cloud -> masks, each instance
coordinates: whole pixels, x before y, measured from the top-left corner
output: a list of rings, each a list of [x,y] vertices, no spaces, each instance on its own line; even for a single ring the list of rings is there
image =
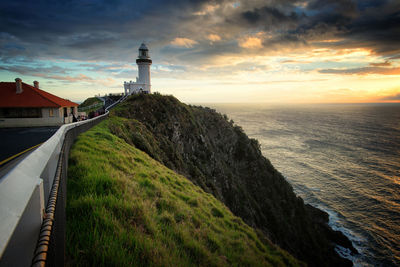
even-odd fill
[[[400,20],[399,16],[400,6],[399,1],[331,0],[312,0],[296,1],[290,0],[250,1],[210,0],[142,1],[117,0],[113,1],[97,0],[83,2],[76,0],[66,2],[60,0],[37,2],[16,0],[0,2],[0,56],[2,63],[9,58],[20,57],[38,58],[49,57],[88,60],[119,60],[125,62],[134,60],[133,52],[143,39],[150,43],[154,58],[161,60],[166,57],[160,52],[167,45],[172,44],[178,47],[192,48],[196,45],[201,51],[206,51],[210,43],[199,41],[198,36],[204,36],[210,42],[220,42],[222,38],[228,43],[242,39],[254,32],[265,31],[272,37],[263,41],[263,52],[284,50],[288,47],[319,45],[325,47],[347,48],[364,47],[384,56],[393,57],[400,55]],[[228,46],[221,53],[229,54],[236,51],[233,46]],[[197,60],[201,60],[214,53],[198,53]],[[339,42],[324,42],[334,38],[342,40]],[[188,53],[184,50],[175,52],[181,54]]]
[[[385,62],[374,63],[370,63],[370,66],[377,67],[388,67],[392,65],[392,63],[386,60]]]
[[[341,69],[325,69],[319,70],[320,73],[329,74],[334,74],[363,75],[373,74],[392,75],[400,75],[400,67],[389,68],[379,67],[360,67],[362,68]]]
[[[37,76],[41,76],[46,78],[51,79],[59,80],[71,82],[92,82],[94,79],[83,74],[79,74],[75,76],[67,76],[53,75],[41,74],[37,74]]]
[[[96,79],[83,74],[78,74],[74,76],[66,75],[65,76],[59,75],[38,74],[36,76],[42,77],[47,79],[63,81],[64,82],[71,83],[73,84],[78,82],[82,82],[90,84],[94,84],[103,86],[108,87],[115,87],[117,81],[112,78]],[[120,84],[118,87],[122,88],[121,87]]]
[[[82,82],[98,84],[106,86],[114,85],[116,81],[112,78],[95,79],[87,75],[81,73],[75,74],[69,74],[73,69],[66,68],[62,68],[58,66],[42,67],[34,67],[26,66],[17,65],[13,66],[0,66],[0,71],[4,71],[17,73],[26,76],[31,76],[53,80],[73,83],[78,82]],[[103,66],[106,70],[114,67],[110,66]],[[99,68],[95,71],[103,71],[103,68]],[[137,72],[135,69],[135,76]],[[93,70],[93,65],[91,65]]]
[[[197,44],[197,41],[187,38],[178,38],[180,37],[176,38],[172,41],[171,42],[172,45],[176,46],[189,48],[193,47],[193,45]]]
[[[217,4],[215,5],[211,4],[207,4],[199,11],[197,11],[193,13],[195,15],[202,16],[212,13],[221,6]]]
[[[47,67],[35,66],[33,67],[21,65],[13,65],[9,66],[0,66],[0,70],[17,73],[23,75],[30,75],[34,76],[39,74],[42,73],[50,73],[65,74],[71,69],[63,68],[62,68],[58,66],[53,66]]]
[[[400,92],[395,94],[387,96],[381,98],[380,100],[395,101],[397,100],[400,101]]]
[[[261,38],[256,37],[247,37],[243,39],[239,42],[239,45],[244,48],[248,48],[252,49],[257,48],[261,48],[263,47]]]
[[[286,26],[290,23],[293,27],[295,23],[299,22],[300,17],[301,16],[293,11],[287,12],[282,11],[272,6],[265,6],[261,8],[255,8],[252,10],[248,10],[241,13],[242,18],[250,25],[262,26],[266,29],[272,29],[275,27],[281,28],[282,26]]]
[[[27,73],[26,67],[43,60],[50,59],[55,61],[68,60],[99,62],[112,65],[119,61],[120,65],[107,69],[101,66],[89,68],[90,71],[116,76],[133,75],[134,69],[124,70],[128,64],[134,64],[138,47],[143,40],[149,43],[154,64],[172,64],[183,66],[186,72],[198,66],[211,69],[210,65],[217,64],[224,61],[222,57],[243,56],[287,55],[309,51],[315,48],[328,49],[333,52],[351,49],[362,49],[377,57],[378,61],[364,68],[346,70],[333,68],[319,70],[323,73],[356,74],[367,74],[372,73],[391,74],[399,72],[396,68],[387,69],[400,58],[400,2],[393,0],[378,1],[368,0],[260,0],[244,1],[222,0],[130,1],[126,0],[60,1],[30,1],[0,1],[0,66],[10,68],[11,63],[23,60],[32,64],[14,66],[14,71]],[[56,69],[48,69],[48,73],[59,74]],[[256,35],[260,31],[264,35]]]
[[[207,37],[207,39],[213,42],[220,41],[221,39],[221,37],[219,35],[215,34],[209,34]]]

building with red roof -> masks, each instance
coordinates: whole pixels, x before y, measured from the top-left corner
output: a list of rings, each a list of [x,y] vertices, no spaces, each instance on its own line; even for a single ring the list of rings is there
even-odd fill
[[[23,83],[21,79],[17,78],[14,82],[0,82],[0,127],[17,127],[40,126],[58,126],[63,124],[73,122],[73,117],[77,117],[77,110],[78,104],[54,95],[39,89],[39,84],[36,80],[33,86]]]

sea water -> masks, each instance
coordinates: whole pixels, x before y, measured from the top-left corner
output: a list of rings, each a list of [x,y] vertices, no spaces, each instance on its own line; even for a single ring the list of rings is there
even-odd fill
[[[338,252],[352,260],[356,266],[400,266],[400,104],[366,104],[314,105],[289,105],[285,106],[262,104],[207,104],[220,112],[226,114],[245,130],[249,137],[257,139],[261,145],[262,152],[292,185],[296,194],[302,197],[304,201],[329,213],[331,227],[344,233],[352,242],[361,255],[353,257],[340,247],[336,248]]]

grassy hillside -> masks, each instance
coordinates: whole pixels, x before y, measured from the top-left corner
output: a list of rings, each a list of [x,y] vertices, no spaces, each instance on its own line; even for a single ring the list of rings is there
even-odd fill
[[[172,96],[165,96],[158,94],[141,94],[132,96],[112,110],[112,113],[125,119],[109,126],[112,133],[144,151],[149,155],[169,168],[186,177],[205,191],[212,194],[226,205],[235,215],[240,217],[248,224],[262,231],[271,241],[311,266],[352,266],[351,261],[341,258],[335,251],[335,243],[354,251],[351,243],[341,232],[332,230],[328,224],[328,214],[309,205],[305,205],[302,199],[296,196],[291,186],[262,154],[257,140],[249,138],[240,127],[224,116],[209,108],[186,105]]]
[[[191,266],[195,265],[208,266],[296,266],[300,263],[286,252],[273,245],[259,233],[259,235],[239,218],[233,215],[223,204],[210,194],[205,192],[183,176],[177,174],[124,140],[111,133],[110,127],[116,132],[118,125],[125,124],[126,118],[112,117],[80,136],[74,145],[70,154],[68,176],[67,221],[67,256],[69,265],[78,266]]]
[[[95,111],[102,107],[103,103],[103,102],[96,97],[90,97],[92,98],[87,98],[84,102],[79,105],[78,110],[86,112],[86,114],[88,114],[93,111]]]
[[[101,103],[103,102],[96,97],[90,97],[92,98],[87,98],[84,102],[79,105],[79,107],[87,107],[92,105],[94,104]]]

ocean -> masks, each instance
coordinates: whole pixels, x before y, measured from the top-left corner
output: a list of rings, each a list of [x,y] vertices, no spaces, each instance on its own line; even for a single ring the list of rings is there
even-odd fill
[[[400,104],[344,104],[292,105],[246,104],[206,104],[226,115],[245,130],[249,137],[257,139],[261,143],[262,152],[292,185],[296,194],[302,197],[304,201],[329,213],[331,227],[344,233],[361,254],[353,257],[340,247],[336,248],[339,253],[351,259],[356,266],[400,266]]]

